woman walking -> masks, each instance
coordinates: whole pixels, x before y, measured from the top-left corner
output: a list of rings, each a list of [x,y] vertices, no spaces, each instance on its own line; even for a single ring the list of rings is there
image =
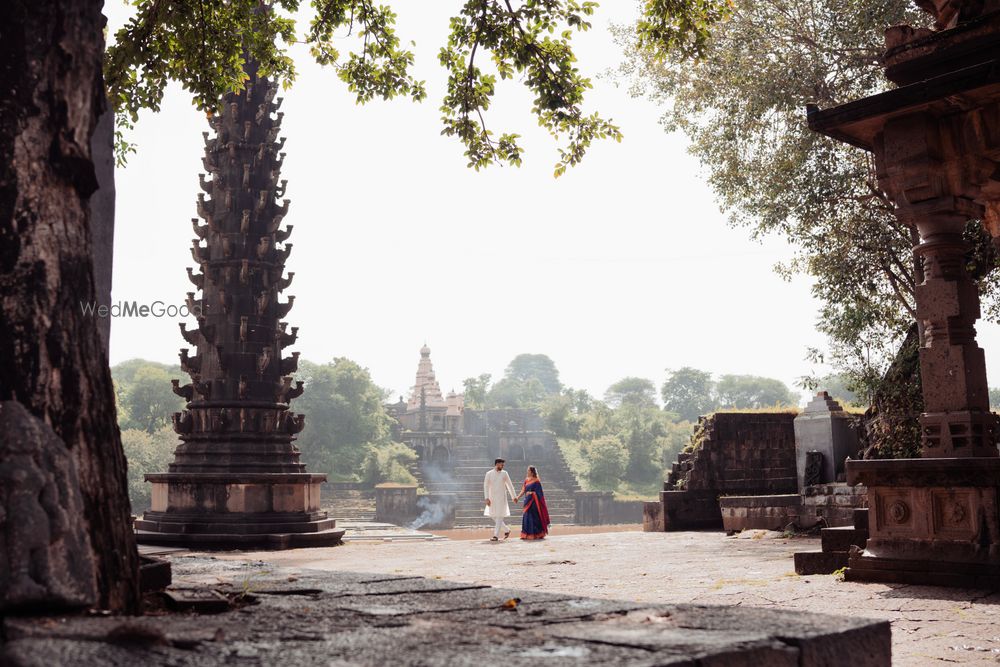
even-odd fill
[[[541,540],[546,536],[550,523],[549,516],[537,470],[534,466],[529,466],[523,486],[515,501],[524,496],[522,519],[522,527],[520,539],[525,540]]]

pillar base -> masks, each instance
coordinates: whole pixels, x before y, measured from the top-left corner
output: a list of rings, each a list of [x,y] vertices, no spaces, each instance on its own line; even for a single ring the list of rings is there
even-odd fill
[[[320,509],[320,486],[327,478],[322,474],[294,473],[241,473],[219,474],[193,473],[160,473],[145,476],[153,487],[151,509],[135,522],[137,541],[142,544],[179,546],[194,549],[284,549],[302,547],[334,546],[340,544],[344,531],[336,529],[336,522]]]
[[[864,483],[869,489],[869,537],[865,549],[852,551],[845,576],[849,580],[856,581],[995,588],[1000,587],[1000,457],[979,458],[939,458],[851,461],[847,463],[848,483]]]

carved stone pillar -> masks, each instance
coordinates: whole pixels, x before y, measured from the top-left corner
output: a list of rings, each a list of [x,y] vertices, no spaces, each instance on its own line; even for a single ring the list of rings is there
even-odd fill
[[[919,111],[887,119],[873,146],[879,184],[897,202],[896,216],[903,222],[917,228],[922,242],[913,250],[924,262],[924,282],[915,288],[917,315],[924,325],[924,341],[919,353],[925,410],[921,417],[923,457],[997,456],[994,434],[996,419],[990,411],[984,353],[975,340],[975,323],[980,315],[978,288],[965,269],[970,246],[962,237],[967,221],[984,216],[984,207],[967,195],[979,194],[977,185],[969,180],[958,149],[962,148],[961,136],[956,136],[956,117],[941,119]]]
[[[922,459],[848,461],[846,468],[848,482],[868,487],[869,537],[864,551],[851,552],[846,577],[850,580],[1000,587],[1000,461],[996,445],[996,419],[989,409],[984,354],[975,341],[975,323],[980,314],[978,290],[965,269],[969,248],[962,235],[968,221],[981,218],[996,240],[1000,230],[1000,14],[998,1],[929,0],[919,5],[934,15],[937,31],[899,26],[887,30],[886,75],[900,87],[824,111],[810,110],[810,128],[873,152],[880,186],[896,204],[896,216],[919,231],[921,241],[914,251],[923,261],[924,279],[915,292],[917,315],[924,325],[924,341],[919,353],[925,413],[921,415]]]

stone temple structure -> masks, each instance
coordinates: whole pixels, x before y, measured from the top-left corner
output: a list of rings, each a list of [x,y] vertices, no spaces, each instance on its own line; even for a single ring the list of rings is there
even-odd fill
[[[434,371],[429,347],[425,344],[421,349],[414,383],[408,397],[386,407],[398,422],[397,438],[418,453],[419,463],[414,472],[422,486],[432,495],[453,496],[456,526],[479,526],[483,524],[482,483],[484,473],[493,465],[494,457],[504,457],[513,480],[519,479],[529,463],[538,466],[545,485],[546,498],[553,523],[573,523],[575,511],[574,494],[580,490],[575,475],[569,468],[552,433],[548,431],[543,417],[534,409],[497,409],[479,410],[466,408],[463,395],[453,392],[443,393]],[[515,523],[521,506],[511,504]]]
[[[879,186],[894,200],[898,219],[918,229],[922,241],[913,251],[922,259],[924,279],[916,288],[917,315],[925,328],[919,359],[926,412],[921,417],[922,459],[849,461],[846,470],[849,484],[863,483],[869,488],[869,538],[865,550],[852,552],[846,577],[859,580],[1000,587],[1000,461],[998,457],[996,417],[990,412],[983,350],[976,344],[975,323],[980,315],[978,291],[965,266],[969,246],[962,236],[968,220],[981,219],[996,239],[1000,234],[1000,3],[995,0],[925,0],[916,3],[934,17],[934,29],[895,26],[886,32],[885,74],[898,88],[827,110],[809,109],[810,128],[872,152]]]
[[[197,350],[193,355],[185,347],[180,354],[181,365],[192,381],[182,386],[174,379],[174,391],[188,400],[186,410],[173,416],[174,427],[181,440],[168,471],[145,476],[153,484],[151,509],[136,523],[139,542],[198,546],[276,548],[338,544],[343,533],[320,509],[320,486],[327,476],[307,473],[293,441],[304,425],[304,416],[290,412],[288,403],[303,392],[303,382],[291,382],[299,353],[281,354],[296,341],[297,327],[288,328],[285,320],[295,297],[279,298],[292,281],[293,273],[282,275],[292,244],[285,244],[292,227],[280,228],[290,202],[275,202],[285,194],[286,181],[279,180],[284,139],[277,139],[282,116],[276,83],[257,76],[255,63],[247,64],[249,79],[242,92],[225,95],[220,112],[209,120],[215,134],[204,133],[207,150],[203,162],[212,179],[201,174],[197,209],[205,224],[194,218],[193,258],[202,271],[187,273],[201,297],[189,291],[186,301],[199,326],[191,332],[181,323],[181,335]]]

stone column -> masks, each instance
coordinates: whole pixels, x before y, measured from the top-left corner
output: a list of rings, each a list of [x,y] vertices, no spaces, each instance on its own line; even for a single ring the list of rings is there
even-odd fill
[[[962,236],[967,220],[982,217],[985,209],[966,195],[970,188],[956,152],[956,138],[950,121],[919,113],[888,120],[874,146],[879,183],[897,202],[896,217],[919,230],[921,241],[914,251],[924,262],[924,282],[915,288],[917,315],[924,325],[924,339],[919,353],[925,412],[921,415],[922,457],[963,457],[998,456],[994,440],[995,417],[990,413],[984,354],[975,339],[975,323],[980,315],[978,288],[966,271],[966,257],[971,248]]]

